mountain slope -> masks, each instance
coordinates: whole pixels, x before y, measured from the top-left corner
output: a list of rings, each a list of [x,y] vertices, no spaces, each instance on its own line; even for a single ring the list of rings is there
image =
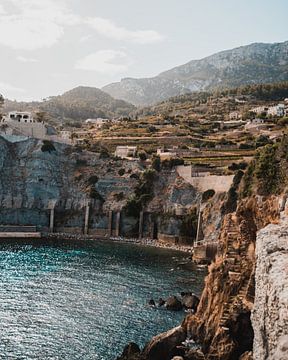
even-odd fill
[[[99,117],[110,118],[122,116],[126,116],[136,108],[134,106],[122,100],[117,100],[112,97],[101,90],[96,88],[80,86],[66,92],[62,95],[51,97],[42,102],[20,103],[13,101],[6,100],[4,108],[5,111],[16,110],[24,110],[45,111],[54,119],[62,121],[63,120],[84,120],[88,118],[95,118]]]
[[[288,41],[281,43],[268,44],[260,43],[256,43],[217,53],[200,60],[194,60],[185,64],[164,72],[153,78],[141,79],[126,78],[117,83],[109,84],[101,89],[114,97],[128,101],[136,105],[149,105],[166,99],[170,97],[179,95],[194,91],[213,90],[217,88],[235,87],[246,84],[269,83],[288,80]]]

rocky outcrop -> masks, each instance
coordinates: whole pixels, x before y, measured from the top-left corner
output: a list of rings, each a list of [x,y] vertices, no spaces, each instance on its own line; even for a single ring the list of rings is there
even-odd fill
[[[180,346],[182,342],[186,339],[186,334],[185,329],[181,326],[180,326],[154,337],[145,347],[143,351],[143,356],[149,360],[170,360],[174,355],[178,355],[180,351],[177,351],[177,346]]]
[[[259,231],[257,235],[256,248],[257,265],[256,268],[256,283],[255,304],[252,317],[252,321],[255,335],[254,340],[254,356],[256,360],[272,359],[279,360],[288,358],[288,218],[283,218],[279,224],[271,224]]]

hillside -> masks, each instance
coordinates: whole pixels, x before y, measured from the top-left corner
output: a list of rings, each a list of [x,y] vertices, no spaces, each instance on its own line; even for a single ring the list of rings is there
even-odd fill
[[[25,110],[44,111],[54,120],[62,122],[69,122],[82,121],[88,118],[98,118],[96,117],[110,118],[123,116],[127,116],[131,111],[135,109],[134,106],[122,100],[117,100],[99,89],[90,87],[79,86],[61,95],[51,97],[42,102],[27,102],[27,103],[5,100],[4,111],[19,110]]]
[[[287,42],[270,44],[258,43],[240,47],[230,50],[223,51],[199,60],[193,60],[185,64],[164,72],[153,78],[140,79],[126,78],[117,83],[109,84],[101,89],[112,96],[141,106],[153,104],[171,97],[195,91],[204,91],[213,90],[221,88],[232,88],[247,84],[268,83],[283,81],[288,80],[288,40]]]

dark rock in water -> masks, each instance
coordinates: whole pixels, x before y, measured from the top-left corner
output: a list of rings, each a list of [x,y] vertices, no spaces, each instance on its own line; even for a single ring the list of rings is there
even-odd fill
[[[125,346],[125,347],[121,356],[116,359],[119,360],[136,360],[140,359],[140,351],[141,353],[139,346],[135,343],[132,342]]]
[[[180,300],[175,296],[173,296],[168,298],[165,305],[168,310],[179,311],[183,309],[182,304]]]
[[[165,300],[163,298],[159,298],[158,302],[158,306],[160,307],[165,305]]]
[[[148,305],[151,306],[156,306],[156,304],[154,300],[152,299],[151,298],[148,302]]]
[[[170,360],[176,355],[182,355],[177,348],[186,338],[186,333],[184,329],[180,326],[156,336],[144,347],[143,354],[144,358],[151,360]]]
[[[180,295],[181,293],[181,297],[187,296],[188,295],[192,296],[192,292],[181,292]]]
[[[182,305],[187,309],[195,310],[194,311],[195,313],[197,310],[198,305],[200,300],[199,299],[196,295],[186,295],[182,297]]]

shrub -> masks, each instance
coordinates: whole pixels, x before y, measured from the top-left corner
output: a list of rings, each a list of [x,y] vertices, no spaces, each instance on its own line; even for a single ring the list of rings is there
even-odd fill
[[[145,161],[147,159],[147,155],[145,151],[142,151],[138,153],[138,156],[141,161]]]
[[[243,162],[239,163],[232,163],[232,164],[228,166],[228,170],[234,171],[239,170],[245,170],[247,168],[248,164],[249,163]]]
[[[118,172],[119,176],[123,176],[125,174],[125,170],[126,169],[122,168],[121,169],[120,168]]]
[[[159,156],[154,156],[152,160],[152,168],[158,172],[161,170],[161,161]]]
[[[255,175],[258,181],[258,187],[260,195],[267,195],[272,194],[277,192],[278,188],[278,183],[280,175],[280,170],[276,155],[276,146],[272,145],[267,145],[258,152],[256,156],[256,160]]]
[[[256,140],[255,144],[256,148],[264,146],[268,144],[272,144],[273,143],[269,138],[268,136],[264,135],[260,135]]]
[[[48,140],[43,140],[43,144],[41,148],[42,153],[43,152],[47,152],[52,153],[50,152],[56,151],[56,150],[52,142]]]
[[[215,194],[215,190],[213,189],[209,189],[205,191],[202,195],[202,201],[204,202],[208,200],[214,196]]]
[[[93,185],[99,181],[97,180],[99,180],[97,175],[93,175],[89,177],[87,181],[88,185]]]

